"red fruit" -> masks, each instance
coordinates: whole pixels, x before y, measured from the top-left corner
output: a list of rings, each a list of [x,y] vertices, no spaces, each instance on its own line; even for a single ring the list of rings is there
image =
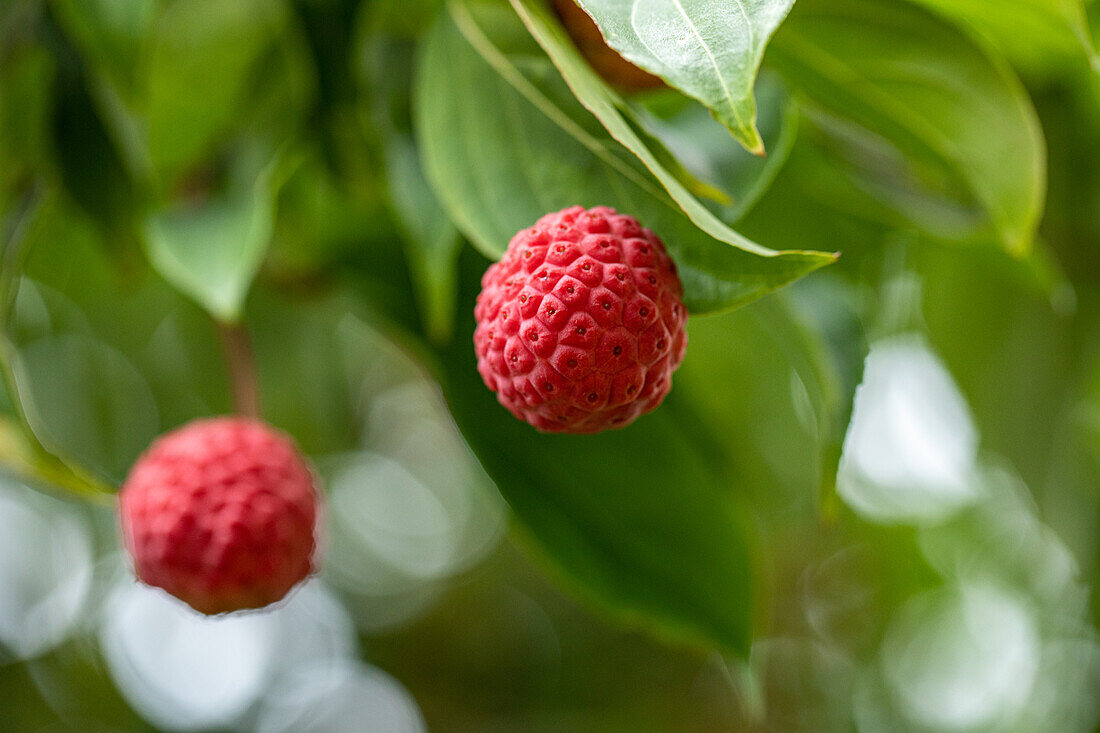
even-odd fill
[[[229,417],[194,421],[157,439],[136,462],[118,497],[123,538],[140,581],[162,588],[204,614],[212,614],[262,607],[281,599],[312,571],[318,498],[311,471],[289,438],[260,421]]]
[[[671,388],[671,375],[683,359],[686,346],[686,312],[676,268],[658,237],[632,218],[607,207],[584,208],[577,206],[542,217],[533,227],[520,231],[511,241],[502,259],[486,271],[475,310],[477,325],[474,338],[479,374],[505,408],[543,432],[589,433],[623,427],[660,404]]]

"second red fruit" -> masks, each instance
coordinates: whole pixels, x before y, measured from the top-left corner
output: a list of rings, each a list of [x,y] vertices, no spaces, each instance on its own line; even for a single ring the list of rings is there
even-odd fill
[[[118,497],[122,534],[139,580],[161,588],[207,615],[265,606],[281,599],[312,571],[318,498],[312,473],[290,439],[260,421],[230,417],[195,421],[159,438],[135,464]]]

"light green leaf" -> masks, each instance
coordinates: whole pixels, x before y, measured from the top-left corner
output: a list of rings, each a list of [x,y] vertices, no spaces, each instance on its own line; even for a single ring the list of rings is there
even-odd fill
[[[1009,55],[1014,61],[1028,68],[1041,67],[1049,63],[1051,57],[1084,57],[1099,72],[1100,60],[1090,34],[1087,17],[1081,0],[1000,0],[996,3],[985,0],[914,0],[919,3],[986,36]]]
[[[795,0],[578,0],[578,4],[592,16],[610,46],[634,64],[660,77],[672,86],[703,102],[745,148],[757,154],[763,154],[763,142],[756,128],[756,108],[753,96],[753,85],[768,41],[790,10]]]
[[[513,511],[523,539],[556,577],[582,598],[606,610],[627,625],[645,628],[663,638],[745,656],[750,641],[752,606],[752,566],[746,521],[735,490],[720,471],[721,460],[697,433],[700,425],[691,405],[674,391],[660,409],[624,429],[587,436],[546,435],[515,419],[498,404],[477,375],[468,327],[442,357],[444,392],[460,429]],[[472,287],[477,280],[475,272],[466,280]]]
[[[261,264],[271,241],[275,212],[276,193],[289,172],[290,166],[283,157],[277,157],[255,179],[252,185],[208,200],[198,205],[177,205],[151,215],[145,225],[146,249],[150,262],[160,275],[223,322],[238,321],[250,285]]]
[[[636,216],[662,237],[679,266],[689,308],[696,312],[714,311],[742,305],[834,260],[832,255],[814,252],[775,252],[751,243],[720,224],[705,210],[696,215],[708,226],[705,232],[692,223],[637,159],[608,136],[596,120],[579,106],[552,66],[536,51],[508,57],[492,42],[464,5],[454,5],[442,16],[422,47],[416,93],[418,139],[429,177],[454,222],[490,257],[499,257],[514,234],[546,213],[574,205],[610,205]],[[508,16],[489,17],[490,23],[507,24]]]
[[[1004,64],[985,54],[962,32],[919,9],[899,3],[880,3],[869,0],[805,0],[799,3],[770,47],[769,59],[804,97],[830,113],[852,121],[889,140],[918,165],[933,166],[958,180],[1002,244],[1016,254],[1029,249],[1042,211],[1045,192],[1045,150],[1037,117],[1019,81]]]
[[[229,405],[224,361],[210,317],[143,266],[140,258],[119,269],[101,228],[80,213],[68,197],[51,194],[44,201],[25,242],[26,262],[22,269],[11,323],[7,333],[16,349],[26,349],[34,344],[76,338],[94,343],[92,351],[116,354],[102,358],[126,362],[121,372],[138,372],[143,386],[134,390],[152,389],[161,426],[178,424],[196,416],[225,412]],[[68,468],[79,478],[92,469],[101,476],[118,477],[104,467],[114,462],[110,451],[86,464],[84,455],[99,454],[99,448],[77,455],[69,451],[69,439],[54,447]],[[55,367],[49,371],[50,382],[38,386],[45,390],[53,390],[52,379],[64,380],[75,367]],[[145,417],[135,413],[135,426]],[[89,394],[85,399],[108,399]],[[108,394],[109,388],[94,387]],[[40,375],[30,374],[32,382]]]
[[[131,464],[159,431],[160,423],[156,402],[146,380],[121,353],[102,343],[81,334],[68,334],[40,339],[19,348],[14,368],[19,398],[35,435],[52,453],[70,458],[94,471],[101,477],[116,484],[124,478]]]

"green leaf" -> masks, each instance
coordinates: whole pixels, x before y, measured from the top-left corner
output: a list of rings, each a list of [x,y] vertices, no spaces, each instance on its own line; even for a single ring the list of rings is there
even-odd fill
[[[157,20],[145,53],[147,94],[145,116],[147,126],[149,154],[159,178],[166,181],[195,162],[232,127],[262,53],[285,20],[286,10],[278,0],[246,0],[228,3],[217,0],[178,0],[168,6]]]
[[[16,348],[28,347],[33,343],[79,336],[116,353],[137,371],[154,396],[162,425],[175,425],[197,416],[224,413],[229,406],[224,357],[217,340],[217,332],[208,315],[152,272],[140,258],[121,264],[112,254],[107,235],[65,197],[49,194],[29,231],[25,246],[26,258],[8,334]],[[63,454],[67,464],[78,476],[86,473],[76,456]]]
[[[482,27],[463,5],[454,4],[440,18],[422,47],[415,101],[418,139],[429,178],[454,221],[486,255],[498,258],[513,235],[546,213],[574,205],[610,205],[637,216],[662,238],[679,266],[689,308],[696,312],[714,311],[745,304],[835,259],[830,255],[813,252],[773,252],[736,235],[701,207],[696,216],[708,226],[705,232],[692,223],[636,158],[607,136],[603,128],[577,103],[552,66],[535,49],[533,57],[526,49],[510,58],[489,40],[482,28],[502,26],[512,32],[510,16],[489,16]]]
[[[39,339],[20,348],[14,366],[19,397],[35,435],[52,453],[72,459],[115,484],[124,478],[131,464],[160,430],[160,422],[156,403],[146,380],[121,353],[100,342],[79,333]]]
[[[578,0],[578,4],[592,16],[610,46],[634,64],[660,77],[672,86],[701,101],[745,148],[757,154],[763,154],[763,142],[756,128],[756,108],[753,96],[753,85],[768,41],[790,10],[795,0]]]
[[[708,443],[694,432],[699,425],[692,406],[674,391],[661,408],[625,429],[588,436],[545,435],[505,412],[479,378],[470,344],[471,330],[466,328],[443,358],[445,396],[466,439],[512,509],[524,539],[551,571],[578,595],[633,626],[646,628],[660,637],[746,656],[751,633],[752,565],[744,518],[735,489],[719,470],[721,462]],[[473,287],[476,272],[466,280]]]
[[[916,164],[934,167],[957,179],[979,209],[998,240],[1011,252],[1022,253],[1031,246],[1045,196],[1045,150],[1037,117],[1019,81],[1006,66],[977,47],[964,33],[919,9],[899,3],[879,3],[868,0],[807,0],[800,2],[772,44],[769,59],[808,101],[834,115],[854,122],[892,142]]]
[[[356,302],[344,292],[338,291],[304,302],[300,299],[289,300],[282,294],[257,287],[255,308],[250,311],[250,323],[261,391],[264,396],[264,418],[294,435],[305,452],[316,455],[330,455],[360,448],[365,421],[363,403],[368,371],[378,364],[366,355],[351,358],[349,340],[342,324],[356,312]]]
[[[1084,430],[1090,438],[1090,444],[1096,467],[1100,470],[1100,355],[1093,359],[1094,364],[1092,369],[1093,375],[1089,389],[1088,396],[1082,409],[1081,422]]]
[[[1100,60],[1089,31],[1088,20],[1082,0],[1000,0],[994,4],[986,0],[914,0],[919,3],[986,36],[1018,63],[1030,68],[1041,67],[1049,63],[1051,57],[1083,57],[1099,72]]]
[[[206,201],[198,205],[177,205],[153,214],[147,219],[145,229],[146,249],[150,262],[160,275],[182,292],[192,298],[219,320],[230,323],[238,320],[250,285],[261,265],[272,237],[276,195],[290,168],[284,156],[277,157],[256,176],[252,185]]]

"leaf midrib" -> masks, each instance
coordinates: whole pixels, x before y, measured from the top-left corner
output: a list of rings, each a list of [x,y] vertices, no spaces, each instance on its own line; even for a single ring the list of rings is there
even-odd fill
[[[737,107],[736,100],[722,71],[715,56],[701,35],[692,19],[683,6],[680,0],[672,0],[676,9],[683,19],[709,60],[722,89],[724,97],[732,115],[740,127],[746,128],[746,124]],[[743,0],[734,0],[744,20],[748,36],[750,57],[755,57],[755,29],[744,6]],[[631,14],[631,25],[636,37],[640,40],[642,35],[638,32],[638,25],[635,20],[640,0],[633,0]]]

